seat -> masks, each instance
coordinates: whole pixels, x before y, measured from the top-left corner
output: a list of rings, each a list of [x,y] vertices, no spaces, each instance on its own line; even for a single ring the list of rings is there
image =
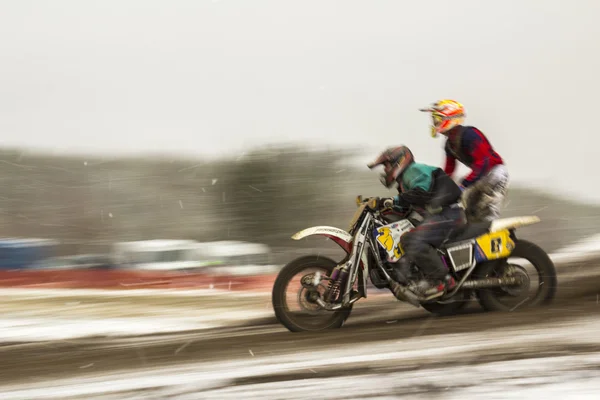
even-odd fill
[[[482,222],[480,223],[467,224],[451,232],[447,242],[458,242],[466,240],[475,238],[484,234],[488,233],[491,226],[491,222]]]

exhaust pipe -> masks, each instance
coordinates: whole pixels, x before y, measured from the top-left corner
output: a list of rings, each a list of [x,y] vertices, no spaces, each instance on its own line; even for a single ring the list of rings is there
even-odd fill
[[[435,289],[431,294],[426,291],[425,296],[420,296],[414,293],[405,287],[392,280],[390,289],[398,300],[407,302],[419,308],[422,302],[428,302],[439,297],[446,298],[452,297],[459,288],[455,289],[450,296],[444,296],[444,292],[435,293]],[[489,278],[478,280],[464,281],[460,288],[473,289],[498,287],[511,285],[519,285],[524,281],[519,277],[510,277],[508,278]]]
[[[472,289],[489,288],[502,286],[513,285],[518,285],[523,282],[521,278],[515,277],[511,277],[507,278],[489,278],[477,280],[472,280],[464,282],[462,288]]]
[[[390,287],[391,291],[398,300],[407,302],[418,308],[421,302],[426,299],[414,293],[409,290],[404,286],[395,281],[390,281]]]

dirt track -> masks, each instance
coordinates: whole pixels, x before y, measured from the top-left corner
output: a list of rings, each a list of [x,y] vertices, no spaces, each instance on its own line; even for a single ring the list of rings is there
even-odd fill
[[[599,315],[600,274],[594,264],[586,263],[560,270],[558,294],[553,304],[544,308],[503,313],[483,313],[475,303],[460,315],[449,317],[434,317],[425,311],[398,303],[390,296],[383,301],[370,299],[358,303],[347,323],[341,330],[317,334],[293,334],[276,324],[272,317],[252,326],[202,331],[188,331],[175,334],[152,335],[127,338],[89,338],[77,340],[14,344],[0,346],[1,367],[0,380],[3,384],[28,384],[65,377],[72,378],[113,371],[158,368],[202,362],[268,357],[316,350],[321,346],[342,346],[346,344],[362,344],[392,339],[401,340],[443,333],[459,333],[470,334],[477,331],[491,331],[504,328],[529,329],[537,324],[564,324],[579,317]],[[524,353],[497,354],[498,359],[526,357]],[[571,352],[587,352],[587,348],[571,348]],[[571,275],[568,282],[566,271]],[[573,277],[572,271],[578,271]]]

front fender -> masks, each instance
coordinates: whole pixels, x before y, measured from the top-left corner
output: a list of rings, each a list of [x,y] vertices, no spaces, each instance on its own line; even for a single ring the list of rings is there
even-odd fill
[[[353,237],[348,232],[341,229],[329,226],[314,226],[316,227],[311,227],[298,232],[291,237],[295,240],[300,240],[306,237],[315,235],[324,236],[335,242],[337,244],[348,254],[350,254],[352,249],[352,243]],[[363,251],[361,258],[361,266],[368,272],[367,252]]]
[[[317,226],[308,228],[298,232],[291,237],[295,240],[300,240],[304,238],[309,236],[318,235],[327,237],[333,241],[341,247],[346,253],[350,253],[351,249],[352,236],[348,232],[338,228],[327,226]]]

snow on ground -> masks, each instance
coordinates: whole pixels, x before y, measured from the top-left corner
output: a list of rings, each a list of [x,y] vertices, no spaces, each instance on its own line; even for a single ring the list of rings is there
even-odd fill
[[[265,383],[253,385],[234,386],[201,393],[190,391],[177,395],[169,396],[170,399],[184,400],[199,399],[264,399],[271,398],[304,399],[316,393],[319,387],[319,398],[329,399],[368,398],[387,399],[407,398],[420,399],[453,399],[460,400],[477,398],[486,399],[597,399],[600,388],[600,373],[597,369],[600,364],[600,352],[592,355],[555,357],[550,358],[517,360],[451,367],[419,370],[408,372],[388,372],[328,378]]]
[[[332,350],[318,349],[275,356],[251,352],[245,359],[183,365],[134,371],[118,371],[73,379],[56,379],[52,381],[0,386],[3,400],[31,399],[102,398],[111,394],[121,398],[132,398],[136,392],[146,399],[260,399],[271,398],[302,399],[316,396],[327,399],[368,398],[387,394],[390,398],[409,393],[415,398],[484,398],[488,399],[535,398],[596,398],[600,385],[600,339],[597,335],[600,325],[598,318],[581,318],[566,324],[547,324],[528,329],[507,328],[448,335],[418,336],[403,339],[339,346]],[[575,346],[587,346],[588,350],[574,356],[571,350]],[[267,383],[251,379],[267,377]],[[328,377],[320,376],[322,372],[334,373]],[[366,367],[363,371],[355,371],[359,367]]]
[[[0,318],[0,342],[13,342],[59,340],[96,336],[125,336],[176,332],[216,328],[230,325],[248,319],[257,319],[271,316],[273,312],[252,310],[234,311],[229,312],[218,309],[201,316],[187,317],[156,317],[120,318],[73,318],[69,319],[51,318]]]
[[[73,289],[51,288],[0,288],[0,297],[15,298],[39,299],[55,297],[86,297],[84,296],[113,298],[122,297],[134,297],[153,296],[162,297],[166,296],[173,297],[208,297],[224,295],[228,297],[254,297],[258,294],[254,292],[231,291],[224,289],[139,289],[120,290],[100,289]]]
[[[123,336],[209,329],[238,324],[251,320],[267,318],[274,315],[267,296],[252,294],[212,290],[135,290],[119,291],[64,289],[0,289],[0,342],[11,342],[61,340],[93,336]]]
[[[555,263],[563,263],[581,261],[591,258],[596,257],[600,255],[600,235],[594,235],[560,249],[551,255],[551,257]]]

